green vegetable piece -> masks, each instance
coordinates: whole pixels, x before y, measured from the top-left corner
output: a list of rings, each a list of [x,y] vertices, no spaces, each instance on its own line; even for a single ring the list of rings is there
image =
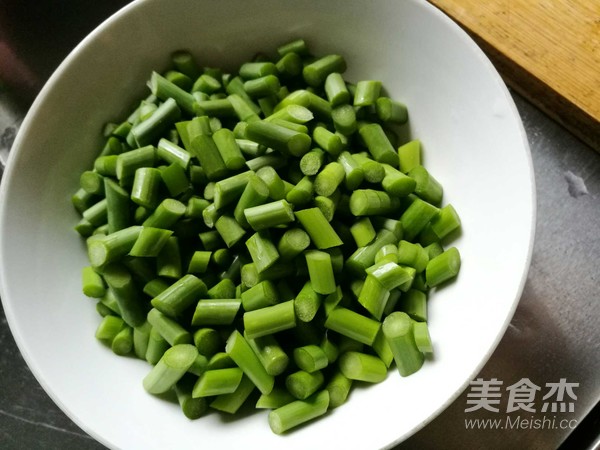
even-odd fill
[[[415,342],[419,351],[423,353],[433,353],[433,348],[431,340],[426,322],[413,322],[413,331]]]
[[[192,335],[176,321],[165,315],[153,307],[149,312],[147,318],[152,327],[172,346],[182,344],[192,344]]]
[[[421,165],[421,142],[418,140],[412,140],[398,148],[399,166],[400,171],[406,174],[416,167]]]
[[[396,197],[391,196],[385,192],[372,189],[358,189],[353,192],[350,198],[350,210],[353,215],[358,216],[387,215],[396,212],[400,206],[400,200]]]
[[[387,316],[383,323],[382,329],[394,356],[395,363],[401,376],[409,376],[420,369],[424,361],[423,353],[420,352],[416,345],[413,332],[413,323],[409,316],[402,312],[394,312]]]
[[[460,269],[461,263],[460,253],[455,247],[451,247],[428,262],[425,272],[427,285],[430,287],[434,287],[457,276]]]
[[[83,291],[84,295],[94,298],[99,298],[103,297],[106,293],[106,288],[103,280],[101,276],[91,267],[84,267],[82,270],[82,283]]]
[[[288,329],[293,328],[296,324],[296,318],[294,312],[294,306],[293,301],[289,301],[251,311],[245,312],[243,318],[245,334],[248,339],[254,339]]]
[[[167,242],[169,238],[173,233],[171,230],[167,230],[150,227],[143,227],[133,247],[129,253],[131,256],[140,257],[156,257]]]
[[[412,241],[439,211],[436,207],[424,201],[419,198],[415,198],[402,215],[400,219],[403,229],[405,240]]]
[[[317,248],[321,250],[343,245],[342,241],[325,217],[319,208],[310,208],[294,212],[296,217],[306,231]]]
[[[384,380],[387,376],[387,367],[380,359],[375,356],[358,352],[346,352],[339,358],[339,367],[344,376],[350,379],[374,383],[378,383]]]
[[[322,251],[314,250],[305,251],[305,256],[308,269],[311,286],[315,293],[326,295],[336,291],[336,283],[330,254]]]
[[[241,302],[239,299],[203,299],[198,302],[191,322],[193,326],[207,326],[228,325],[232,324],[240,308]]]
[[[377,115],[381,121],[401,125],[408,121],[408,112],[406,106],[402,103],[393,100],[387,97],[379,97],[375,103]]]
[[[256,231],[281,225],[294,221],[294,214],[291,206],[285,199],[276,201],[249,208],[244,211],[244,214],[250,226]]]
[[[219,395],[210,403],[210,407],[217,410],[231,414],[235,414],[243,404],[253,391],[255,387],[252,381],[248,377],[244,375],[241,380],[236,390],[232,393]]]
[[[275,285],[270,280],[264,280],[253,286],[241,294],[241,299],[244,310],[248,312],[276,304],[278,300],[278,294]]]
[[[162,201],[155,210],[142,224],[145,227],[151,227],[165,229],[171,229],[176,222],[186,213],[186,205],[177,200],[168,198]]]
[[[319,308],[323,302],[323,295],[318,293],[313,289],[311,281],[307,281],[302,288],[296,297],[295,296],[294,305],[295,311],[297,318],[304,322],[311,322],[317,313]]]
[[[325,328],[330,329],[350,338],[367,345],[373,345],[381,326],[379,322],[369,318],[343,307],[338,307],[330,312],[325,322]]]
[[[305,133],[297,132],[285,127],[268,122],[264,121],[254,121],[248,124],[246,128],[246,134],[247,138],[261,144],[279,151],[285,155],[291,155],[300,157],[309,151],[311,143],[311,137]]]
[[[224,368],[226,369],[207,370],[202,374],[194,386],[192,393],[193,398],[212,396],[231,393],[235,391],[239,385],[243,375],[243,371],[238,368]]]
[[[374,123],[359,127],[359,133],[370,153],[377,162],[388,164],[394,167],[398,167],[398,155],[390,142],[383,129],[379,124]]]
[[[240,225],[232,216],[226,215],[222,215],[217,219],[215,223],[215,227],[217,231],[229,249],[238,242],[245,236],[246,232]]]
[[[145,308],[135,285],[133,278],[127,269],[123,266],[119,264],[113,264],[104,268],[103,273],[104,279],[114,295],[123,319],[130,327],[134,327],[142,325],[146,321],[145,312]]]
[[[306,345],[295,349],[293,353],[293,357],[296,364],[300,369],[306,372],[311,373],[315,372],[324,368],[329,364],[328,358],[324,351],[319,346],[313,345]]]
[[[161,312],[172,318],[176,318],[181,314],[197,300],[206,294],[207,290],[206,285],[199,279],[193,275],[188,274],[176,281],[167,289],[160,294],[151,301],[153,307],[157,309]]]
[[[272,431],[277,434],[281,434],[288,430],[318,417],[326,413],[329,403],[329,394],[327,390],[323,390],[306,400],[297,400],[274,410],[269,413],[269,424]]]
[[[296,398],[289,393],[286,389],[276,387],[268,394],[261,394],[255,406],[258,409],[276,409],[281,407],[296,400]]]
[[[309,86],[316,87],[320,87],[325,83],[326,77],[332,73],[343,73],[346,69],[346,63],[344,58],[340,55],[332,54],[323,57],[305,66],[302,73],[304,79]]]
[[[369,106],[375,104],[380,95],[382,85],[381,81],[369,80],[360,80],[356,85],[356,90],[354,96],[353,104],[355,107],[359,106]]]
[[[98,340],[104,340],[110,343],[121,330],[126,325],[123,319],[112,315],[108,315],[103,318],[96,331],[95,336]]]
[[[443,195],[443,189],[440,183],[422,166],[419,165],[412,168],[408,173],[409,177],[413,178],[416,182],[416,186],[414,190],[415,194],[424,200],[434,205],[438,205],[441,203]]]
[[[353,381],[345,376],[340,370],[337,370],[331,377],[325,388],[328,391],[330,400],[328,408],[333,409],[345,403],[349,395]]]
[[[282,374],[286,369],[289,363],[289,358],[276,340],[274,336],[268,335],[253,339],[246,338],[248,343],[269,375],[276,376]]]
[[[260,391],[263,394],[268,394],[272,391],[274,384],[274,377],[268,374],[248,343],[238,331],[234,330],[227,340],[226,351],[233,361],[237,364]]]
[[[197,349],[192,345],[184,344],[174,346],[167,350],[158,362],[143,380],[144,389],[151,394],[160,394],[166,392],[174,386],[187,371],[194,361],[198,354]]]

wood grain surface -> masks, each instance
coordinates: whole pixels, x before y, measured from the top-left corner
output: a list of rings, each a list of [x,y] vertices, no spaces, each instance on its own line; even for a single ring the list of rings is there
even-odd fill
[[[487,54],[508,84],[595,149],[600,151],[600,0],[429,0],[467,30]]]

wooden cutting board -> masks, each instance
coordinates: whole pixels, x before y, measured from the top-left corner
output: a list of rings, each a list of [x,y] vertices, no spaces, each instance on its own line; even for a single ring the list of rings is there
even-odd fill
[[[504,78],[506,83],[594,148],[600,152],[600,0],[429,0],[467,30],[486,53]]]

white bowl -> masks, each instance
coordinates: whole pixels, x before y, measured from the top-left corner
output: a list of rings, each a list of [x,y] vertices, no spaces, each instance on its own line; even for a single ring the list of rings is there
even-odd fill
[[[533,171],[527,141],[516,108],[502,80],[481,51],[461,29],[431,5],[416,0],[367,2],[358,0],[280,2],[276,0],[211,2],[207,0],[145,0],[132,3],[102,24],[81,43],[57,69],[33,105],[17,136],[2,185],[0,209],[0,260],[1,294],[10,327],[29,367],[53,400],[82,428],[108,447],[130,449],[163,449],[228,448],[293,449],[320,448],[371,449],[390,446],[409,436],[443,410],[478,372],[502,337],[520,297],[531,255],[535,212]],[[336,51],[347,56],[349,79],[381,79],[391,95],[409,105],[411,134],[423,140],[426,166],[445,187],[445,201],[453,204],[463,219],[463,234],[455,241],[464,261],[458,280],[430,297],[430,328],[436,355],[415,375],[402,379],[394,370],[382,384],[355,390],[347,403],[318,421],[282,437],[270,432],[265,410],[237,420],[224,420],[217,414],[189,422],[174,405],[144,393],[141,381],[149,369],[145,362],[118,357],[95,340],[94,332],[99,320],[92,303],[81,294],[79,269],[87,263],[83,244],[72,229],[78,219],[68,199],[77,188],[79,173],[90,165],[101,146],[100,129],[105,122],[124,116],[133,101],[146,94],[144,85],[152,70],[165,68],[172,50],[190,48],[203,65],[234,67],[260,50],[270,51],[295,37],[305,37],[318,55]]]

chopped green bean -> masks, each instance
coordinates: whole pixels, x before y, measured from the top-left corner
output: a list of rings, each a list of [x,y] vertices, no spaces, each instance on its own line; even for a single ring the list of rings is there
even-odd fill
[[[166,392],[174,386],[187,371],[194,361],[198,354],[197,350],[193,345],[185,344],[180,344],[169,348],[160,359],[148,375],[144,378],[143,383],[144,389],[151,394],[160,394]]]
[[[343,375],[350,379],[374,383],[382,382],[387,376],[387,367],[380,359],[372,355],[358,352],[346,352],[339,358],[339,366]]]
[[[417,184],[413,178],[404,174],[391,166],[387,164],[383,164],[385,175],[382,181],[382,186],[385,191],[391,195],[402,197],[411,193],[416,189]]]
[[[417,165],[408,172],[409,177],[413,178],[416,182],[416,186],[414,190],[415,194],[424,200],[434,205],[438,205],[441,203],[443,195],[443,189],[440,183],[421,165]]]
[[[404,239],[410,241],[414,239],[419,233],[439,211],[436,207],[418,198],[416,198],[408,207],[399,219],[402,224],[404,235]]]
[[[174,99],[178,106],[189,114],[194,114],[194,106],[195,102],[194,98],[190,93],[185,91],[156,72],[153,72],[149,82],[149,85],[152,92],[157,97],[166,102],[170,99]]]
[[[383,191],[379,191],[372,189],[358,189],[353,192],[350,198],[350,209],[353,215],[358,216],[384,215],[396,212],[400,206],[400,200],[396,197],[391,196],[387,193]]]
[[[139,359],[145,360],[152,326],[146,321],[141,325],[133,329],[133,339],[134,351],[136,355]]]
[[[252,339],[245,338],[258,358],[268,374],[274,376],[281,375],[286,369],[289,363],[289,358],[272,335],[268,335]]]
[[[394,167],[398,167],[398,155],[391,144],[382,127],[379,124],[374,123],[359,127],[358,131],[373,158],[378,162],[388,164]]]
[[[325,324],[325,328],[332,330],[357,341],[367,345],[372,345],[380,329],[380,323],[374,320],[343,307],[337,307],[328,314]]]
[[[438,214],[432,218],[430,223],[431,229],[439,240],[443,239],[461,226],[461,222],[456,210],[449,204],[439,210]]]
[[[399,166],[400,171],[406,174],[416,167],[421,165],[421,144],[419,140],[412,140],[398,148]]]
[[[358,302],[365,307],[365,308],[372,316],[378,320],[381,320],[382,315],[390,295],[390,291],[376,276],[369,274],[366,278],[363,286],[358,297]],[[403,270],[399,266],[395,265],[399,270]]]
[[[368,245],[374,240],[376,236],[376,232],[369,218],[368,217],[364,217],[351,224],[350,231],[358,247],[363,247]]]
[[[192,394],[192,398],[215,396],[215,395],[228,394],[234,392],[240,384],[243,375],[243,371],[238,368],[223,368],[225,369],[207,370],[200,376],[193,389]]]
[[[239,299],[205,299],[198,301],[191,323],[195,326],[207,326],[228,325],[232,324],[240,308],[241,302]]]
[[[143,304],[132,277],[128,270],[124,266],[117,264],[112,264],[103,269],[104,279],[114,295],[123,319],[129,326],[134,327],[142,325],[146,321],[145,305]]]
[[[178,279],[182,276],[182,265],[178,238],[175,236],[171,236],[167,241],[157,256],[156,262],[157,270],[157,274],[162,277]]]
[[[219,411],[226,412],[230,414],[235,414],[250,395],[255,387],[254,383],[246,376],[244,374],[236,390],[232,393],[219,395],[210,403],[210,407]]]
[[[382,329],[394,356],[395,363],[401,376],[408,376],[419,370],[423,363],[424,357],[417,347],[415,341],[413,333],[413,323],[409,316],[402,312],[394,312],[387,316],[383,323]]]
[[[290,394],[287,390],[282,388],[274,387],[272,391],[268,394],[262,394],[257,401],[255,407],[258,409],[276,409],[281,407],[296,400],[296,398]]]
[[[245,311],[251,311],[274,305],[278,302],[278,295],[277,290],[272,281],[264,280],[253,286],[241,294],[242,305]]]
[[[431,340],[426,322],[413,322],[413,332],[416,345],[419,350],[423,353],[433,353],[433,348]]]
[[[325,249],[342,245],[343,243],[333,228],[324,216],[319,208],[310,208],[294,212],[296,217],[308,234],[315,245],[318,249]]]
[[[149,118],[137,124],[131,129],[131,133],[138,147],[142,147],[157,141],[165,131],[166,131],[181,117],[181,112],[176,102],[173,98],[168,98],[155,110]]]
[[[207,402],[205,398],[192,398],[192,390],[193,386],[192,383],[185,381],[189,379],[184,378],[177,382],[174,388],[174,390],[183,413],[188,419],[193,420],[200,418],[205,414],[208,408]]]
[[[316,144],[330,155],[336,158],[344,149],[344,144],[340,136],[330,131],[326,128],[322,126],[316,126],[313,131],[313,138]]]
[[[112,341],[115,337],[121,330],[126,325],[123,319],[112,315],[108,315],[104,317],[96,330],[95,337],[100,340],[104,340],[109,343],[112,343]]]
[[[101,276],[91,267],[84,267],[82,270],[82,287],[84,295],[94,298],[100,298],[104,296],[106,292],[106,288],[103,280]]]
[[[143,223],[143,227],[149,227],[169,229],[186,213],[186,206],[182,203],[174,199],[167,198],[160,203],[156,209]]]
[[[300,168],[303,174],[309,176],[316,175],[319,171],[325,160],[325,154],[320,148],[315,148],[303,155],[300,161]]]
[[[166,281],[161,278],[156,278],[149,281],[144,285],[143,292],[150,297],[153,298],[157,296],[169,287],[169,285]]]
[[[174,282],[171,286],[156,297],[151,302],[153,307],[170,317],[175,318],[185,311],[189,307],[199,298],[206,294],[207,290],[206,285],[199,279],[193,275],[187,274],[180,279]]]
[[[322,251],[314,250],[310,250],[305,252],[311,286],[316,293],[326,295],[336,291],[336,283],[331,260],[330,254]]]
[[[249,339],[254,339],[288,329],[293,328],[296,324],[296,320],[293,301],[288,301],[271,306],[262,308],[244,313],[243,320],[245,332]]]
[[[382,181],[385,176],[385,172],[384,168],[382,164],[370,158],[364,154],[360,153],[356,153],[352,155],[363,171],[364,177],[365,180],[371,183],[378,183]]]
[[[246,242],[246,246],[255,265],[257,270],[259,273],[270,267],[277,262],[279,258],[279,254],[275,245],[271,240],[267,231],[260,231],[253,234]]]
[[[229,249],[243,238],[246,232],[240,225],[232,216],[226,215],[222,215],[217,219],[215,223],[215,227],[217,231]]]
[[[300,369],[306,372],[311,373],[315,372],[324,368],[330,363],[326,354],[319,346],[313,345],[307,345],[305,346],[299,347],[294,350],[293,357],[296,364]]]
[[[367,106],[374,105],[379,97],[382,85],[381,81],[369,80],[360,80],[356,85],[356,91],[354,95],[353,104],[355,106]]]
[[[349,395],[353,381],[345,376],[340,370],[337,370],[331,377],[325,388],[329,394],[329,408],[333,409],[345,403]]]
[[[323,296],[313,289],[311,281],[307,281],[302,288],[296,297],[295,296],[294,305],[295,311],[297,318],[304,322],[310,322],[315,316],[323,301]]]
[[[129,253],[131,256],[140,257],[156,257],[167,242],[173,231],[149,227],[143,227],[133,247]]]
[[[146,358],[147,362],[155,366],[164,354],[170,347],[169,343],[164,339],[156,329],[151,328],[149,335],[148,344],[146,354]]]
[[[346,63],[344,58],[340,55],[332,54],[323,57],[305,66],[302,73],[303,77],[307,84],[313,87],[321,87],[325,82],[328,75],[332,73],[343,73],[346,69]]]
[[[246,131],[247,138],[279,151],[285,155],[289,154],[298,157],[302,156],[309,151],[311,143],[311,138],[307,134],[293,131],[288,128],[265,121],[255,121],[248,124]]]
[[[274,410],[269,413],[269,424],[272,431],[277,434],[281,434],[288,430],[318,417],[326,413],[329,403],[329,394],[327,390],[324,390],[305,400],[297,400]]]
[[[427,285],[431,287],[437,286],[444,282],[456,277],[460,269],[461,264],[461,260],[459,252],[455,247],[451,247],[428,262],[425,272]]]
[[[394,360],[392,351],[383,332],[380,331],[377,336],[372,346],[373,349],[381,361],[389,368]]]
[[[342,166],[344,170],[345,174],[345,186],[349,191],[353,191],[359,187],[365,177],[365,173],[363,169],[353,155],[346,151],[343,151],[339,156],[337,160]]]
[[[375,102],[377,115],[381,121],[388,122],[401,125],[407,122],[408,118],[408,112],[406,106],[402,103],[393,100],[387,97],[379,97]]]
[[[251,175],[235,207],[234,214],[235,219],[241,227],[248,227],[249,225],[244,212],[249,208],[261,205],[265,203],[269,196],[270,191],[269,187],[258,174],[256,175]],[[275,180],[272,177],[271,180]]]
[[[272,202],[249,208],[244,211],[245,217],[249,224],[255,231],[259,231],[263,229],[269,228],[295,221],[294,220],[294,214],[291,206],[285,199]]]
[[[227,340],[226,348],[226,352],[260,391],[263,394],[268,394],[272,391],[274,384],[274,377],[268,374],[244,337],[235,329]]]

